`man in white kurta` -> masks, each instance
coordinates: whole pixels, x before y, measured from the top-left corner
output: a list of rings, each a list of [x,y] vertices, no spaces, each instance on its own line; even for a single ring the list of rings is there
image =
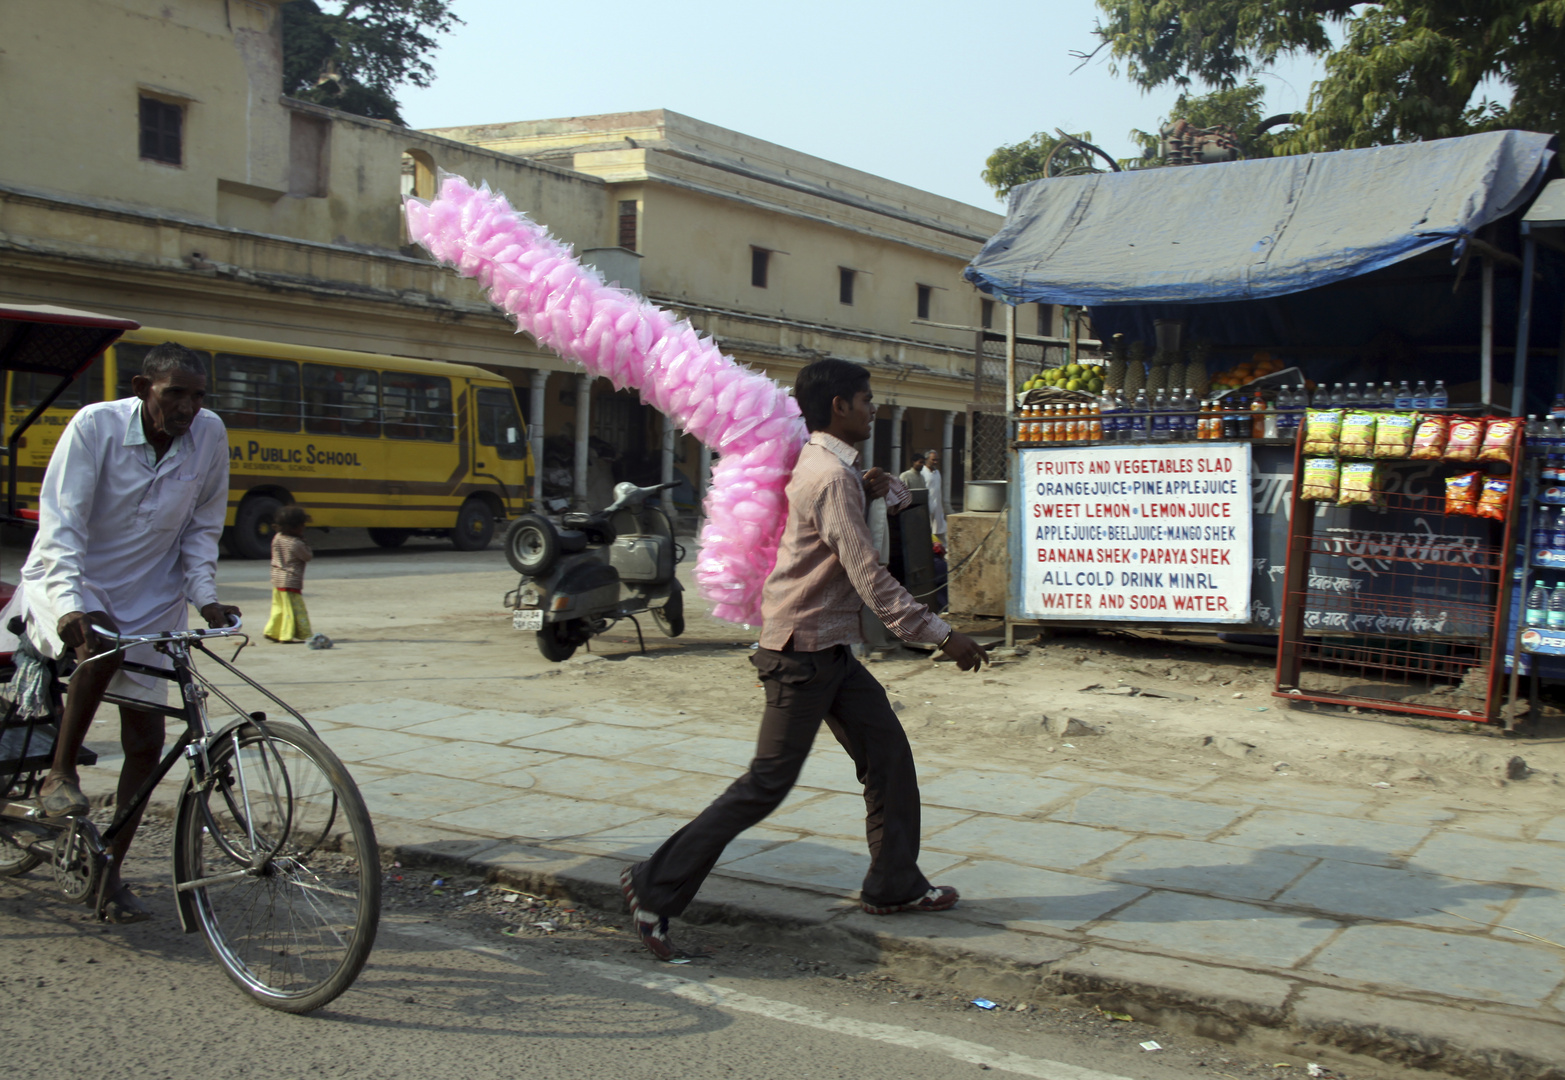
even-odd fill
[[[942,477],[939,470],[940,454],[938,450],[929,450],[926,454],[922,474],[929,492],[928,501],[928,510],[932,531],[940,542],[944,543],[946,531],[946,520]]]
[[[74,649],[79,661],[106,651],[108,645],[88,628],[94,624],[131,635],[186,629],[188,604],[196,605],[210,626],[225,626],[237,611],[218,602],[215,579],[218,545],[228,502],[229,454],[225,426],[215,414],[202,408],[207,377],[200,356],[179,346],[163,345],[148,353],[144,374],[133,379],[136,397],[88,405],[72,417],[51,457],[39,496],[39,527],[13,607],[25,613],[29,640],[41,653],[55,659]],[[41,806],[52,816],[86,812],[74,765],[93,715],[107,690],[161,707],[166,698],[167,681],[120,670],[116,655],[80,665],[70,684],[52,770],[41,789]],[[165,733],[162,713],[121,706],[121,737],[125,752],[117,805],[126,806],[158,763]],[[109,884],[109,917],[131,922],[150,914],[118,878],[136,823],[132,821],[115,839]],[[155,666],[169,666],[152,648],[145,646],[128,651],[127,659]]]

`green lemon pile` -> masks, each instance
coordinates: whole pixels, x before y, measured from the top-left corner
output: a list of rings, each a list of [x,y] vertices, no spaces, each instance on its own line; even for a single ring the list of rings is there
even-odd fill
[[[1047,369],[1029,379],[1022,388],[1024,391],[1044,387],[1099,393],[1104,389],[1103,368],[1093,365],[1069,364],[1057,368]]]

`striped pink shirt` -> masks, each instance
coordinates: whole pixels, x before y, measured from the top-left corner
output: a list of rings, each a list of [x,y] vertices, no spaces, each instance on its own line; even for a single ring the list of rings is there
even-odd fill
[[[764,623],[759,645],[770,650],[793,649],[810,652],[862,641],[859,611],[867,603],[888,629],[907,642],[939,643],[951,627],[912,597],[881,563],[866,520],[866,504],[856,449],[826,432],[816,431],[803,448],[787,488],[789,510],[776,565],[764,587],[762,604]],[[912,501],[905,486],[893,478],[887,498],[887,510],[898,511]]]

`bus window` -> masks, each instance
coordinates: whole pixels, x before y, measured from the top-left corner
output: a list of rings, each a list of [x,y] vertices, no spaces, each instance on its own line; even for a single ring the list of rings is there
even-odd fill
[[[306,431],[312,434],[375,437],[380,436],[379,397],[379,377],[377,372],[365,369],[308,364],[303,366],[304,412]]]
[[[297,362],[220,353],[216,357],[216,374],[215,393],[209,395],[208,402],[229,427],[248,428],[284,432],[298,432],[300,427],[299,366]]]
[[[453,440],[454,428],[451,384],[449,378],[385,371],[382,375],[382,412],[385,436],[389,438],[449,442]]]
[[[59,375],[18,372],[11,373],[10,406],[13,411],[28,412],[45,399],[59,384]],[[103,400],[104,360],[100,355],[85,373],[68,386],[51,407],[72,410]]]
[[[134,376],[141,374],[145,356],[155,346],[144,344],[121,343],[114,346],[116,365],[116,398],[120,399],[134,396],[132,381]],[[200,356],[208,371],[209,388],[212,382],[210,373],[212,364],[211,354],[204,350],[192,350]]]
[[[478,440],[481,445],[494,448],[499,458],[506,460],[524,460],[528,450],[513,391],[499,388],[482,387],[477,389]]]

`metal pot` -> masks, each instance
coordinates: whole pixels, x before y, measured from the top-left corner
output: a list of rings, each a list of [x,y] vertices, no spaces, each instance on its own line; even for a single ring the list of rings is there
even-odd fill
[[[964,487],[964,501],[963,508],[965,512],[1000,512],[1006,508],[1008,481],[969,481]]]

